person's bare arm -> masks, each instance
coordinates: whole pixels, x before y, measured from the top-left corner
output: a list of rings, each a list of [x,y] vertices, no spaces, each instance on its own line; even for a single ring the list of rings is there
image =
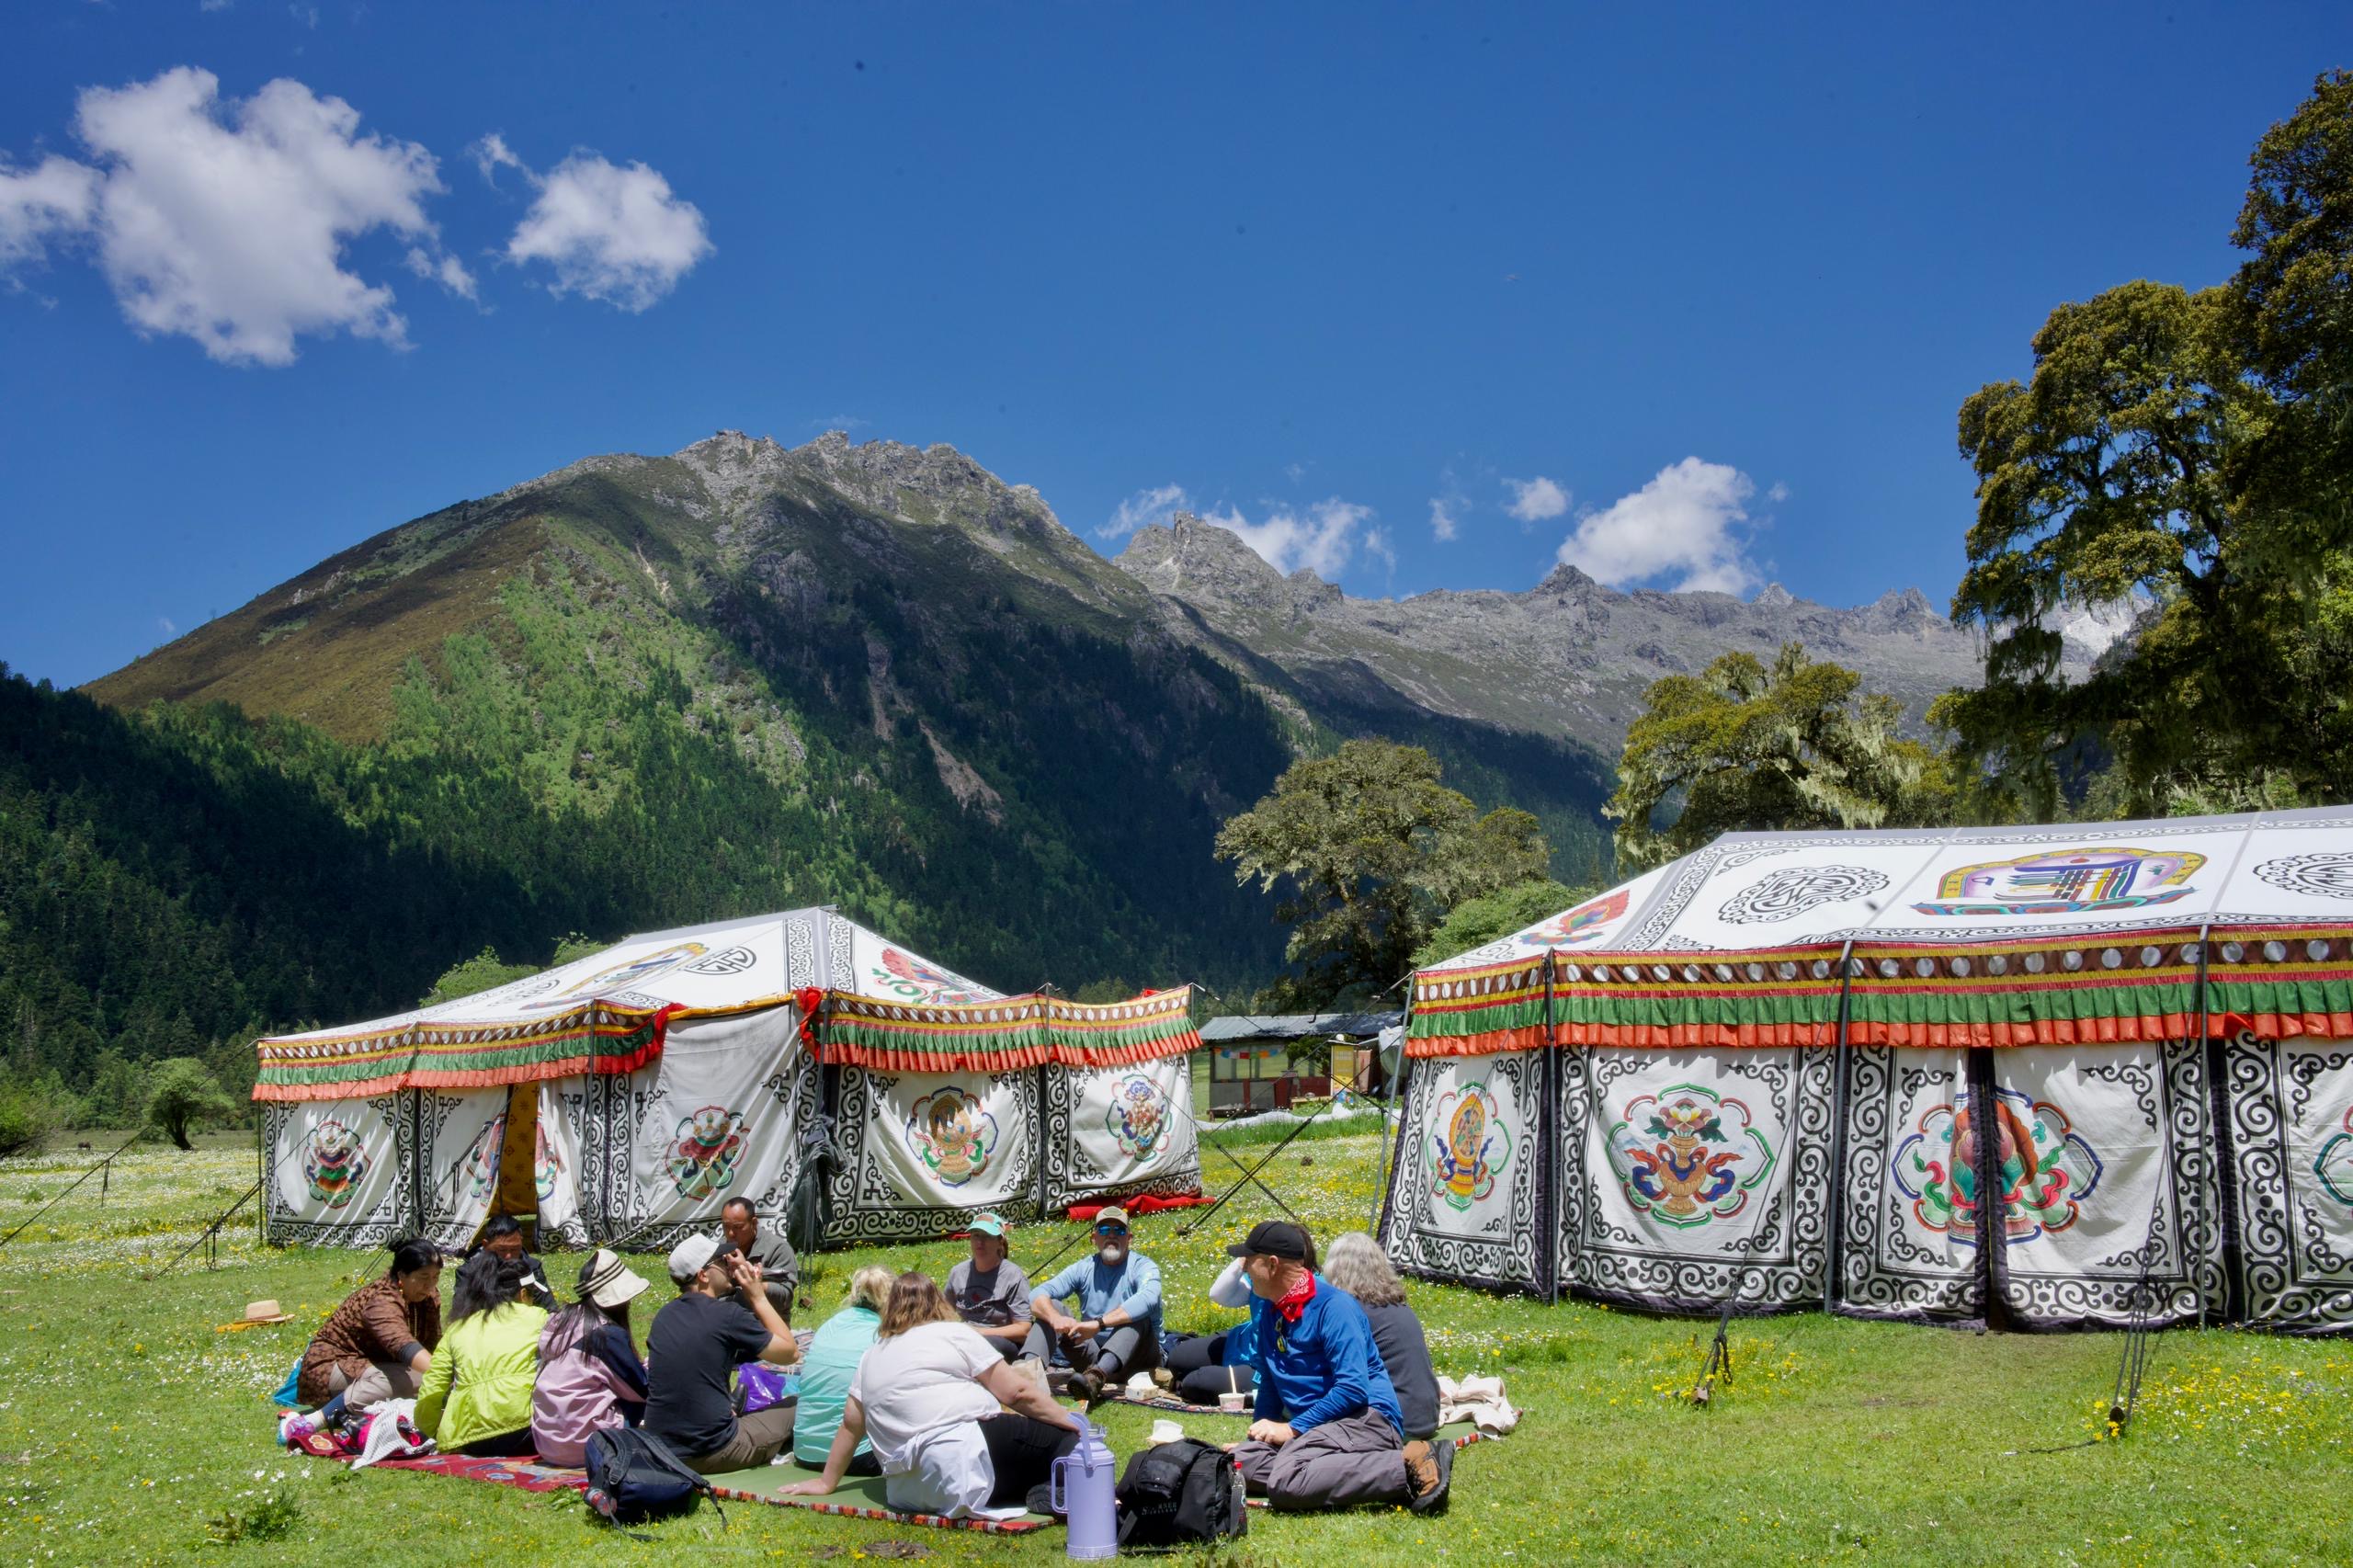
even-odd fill
[[[864,1438],[865,1424],[862,1404],[854,1397],[846,1401],[842,1422],[830,1449],[824,1469],[817,1479],[794,1483],[781,1489],[783,1494],[821,1496],[828,1494],[838,1485],[859,1443]]]
[[[1002,1404],[1022,1415],[1074,1430],[1082,1429],[1077,1417],[1051,1398],[1030,1379],[1020,1374],[1010,1365],[1000,1363],[985,1369],[976,1381]]]
[[[742,1290],[750,1308],[770,1336],[769,1344],[761,1352],[759,1360],[772,1365],[793,1365],[801,1358],[798,1344],[790,1328],[767,1296],[758,1267],[738,1253],[726,1261],[731,1279]]]

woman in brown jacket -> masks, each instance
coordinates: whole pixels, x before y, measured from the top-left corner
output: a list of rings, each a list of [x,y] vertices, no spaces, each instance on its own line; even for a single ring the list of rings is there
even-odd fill
[[[335,1404],[358,1411],[385,1399],[415,1397],[440,1335],[440,1249],[428,1240],[412,1239],[395,1244],[389,1273],[348,1296],[324,1322],[302,1356],[297,1387],[298,1399],[305,1405]]]

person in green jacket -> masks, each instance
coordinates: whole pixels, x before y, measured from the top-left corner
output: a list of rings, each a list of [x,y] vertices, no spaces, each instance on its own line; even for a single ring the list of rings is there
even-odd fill
[[[451,1301],[451,1314],[423,1381],[413,1420],[441,1452],[483,1457],[529,1457],[535,1454],[531,1420],[539,1338],[549,1313],[523,1298],[526,1272],[523,1263],[485,1251],[469,1259],[459,1272]]]
[[[874,1342],[895,1276],[886,1267],[871,1265],[858,1268],[850,1278],[846,1306],[824,1323],[812,1339],[801,1368],[793,1437],[794,1460],[803,1469],[823,1470],[842,1419],[848,1392],[864,1353]],[[870,1442],[861,1440],[845,1474],[865,1476],[881,1473]]]

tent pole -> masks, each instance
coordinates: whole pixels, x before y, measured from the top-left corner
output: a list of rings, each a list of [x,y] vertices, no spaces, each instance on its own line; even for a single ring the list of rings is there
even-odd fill
[[[1838,960],[1841,982],[1835,1038],[1833,1119],[1824,1305],[1825,1314],[1833,1311],[1843,1264],[1842,1232],[1846,1188],[1844,1166],[1850,1085],[1848,1056],[1853,938],[1845,941]]]
[[[1387,1074],[1381,1111],[1376,1184],[1374,1187],[1373,1207],[1367,1232],[1385,1246],[1385,1239],[1381,1236],[1382,1213],[1388,1206],[1388,1185],[1393,1175],[1390,1116],[1395,1106],[1399,1085],[1405,1074],[1404,1033],[1401,1033],[1396,1072]],[[1409,1033],[1414,994],[1409,975],[1402,1028]],[[1377,1066],[1381,1062],[1379,1034],[1374,1037],[1374,1061]]]
[[[2214,1181],[2219,1191],[2220,1174],[2210,1147],[2214,1101],[2211,1082],[2207,1085],[2200,1127],[2199,1146],[2202,1176],[2196,1185],[2197,1245],[2202,1251],[2209,1244],[2210,1233],[2206,1199],[2207,1180]],[[2201,1073],[2211,1079],[2207,1067],[2210,1058],[2211,1013],[2208,996],[2208,955],[2211,926],[2210,921],[2201,924],[2199,936],[2196,978],[2198,1033],[2195,1050]],[[2189,1278],[2198,1301],[2198,1326],[2206,1327],[2207,1304],[2201,1267],[2195,1266]]]
[[[1544,1141],[1549,1152],[1545,1168],[1546,1185],[1538,1206],[1541,1255],[1545,1261],[1547,1305],[1557,1305],[1560,1299],[1560,1265],[1557,1229],[1557,1210],[1563,1181],[1563,1149],[1558,1123],[1559,1074],[1556,1030],[1555,983],[1558,953],[1548,948],[1544,960],[1544,1014],[1542,1071],[1540,1075],[1544,1099],[1540,1110],[1539,1125],[1545,1130]]]

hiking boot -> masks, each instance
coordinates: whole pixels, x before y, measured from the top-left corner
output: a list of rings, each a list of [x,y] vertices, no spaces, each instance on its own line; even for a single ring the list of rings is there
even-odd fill
[[[1097,1349],[1092,1342],[1081,1341],[1066,1346],[1065,1355],[1074,1371],[1083,1373],[1092,1370],[1097,1358]]]
[[[1434,1442],[1416,1440],[1405,1445],[1404,1453],[1413,1494],[1408,1505],[1412,1512],[1420,1515],[1442,1513],[1446,1510],[1456,1449],[1451,1441]]]
[[[1078,1396],[1082,1412],[1091,1412],[1094,1406],[1108,1398],[1106,1381],[1099,1372],[1089,1370],[1079,1374],[1073,1380],[1073,1392]]]
[[[1151,1377],[1155,1386],[1164,1391],[1171,1389],[1174,1385],[1175,1381],[1173,1373],[1165,1368],[1158,1368],[1152,1370]]]

